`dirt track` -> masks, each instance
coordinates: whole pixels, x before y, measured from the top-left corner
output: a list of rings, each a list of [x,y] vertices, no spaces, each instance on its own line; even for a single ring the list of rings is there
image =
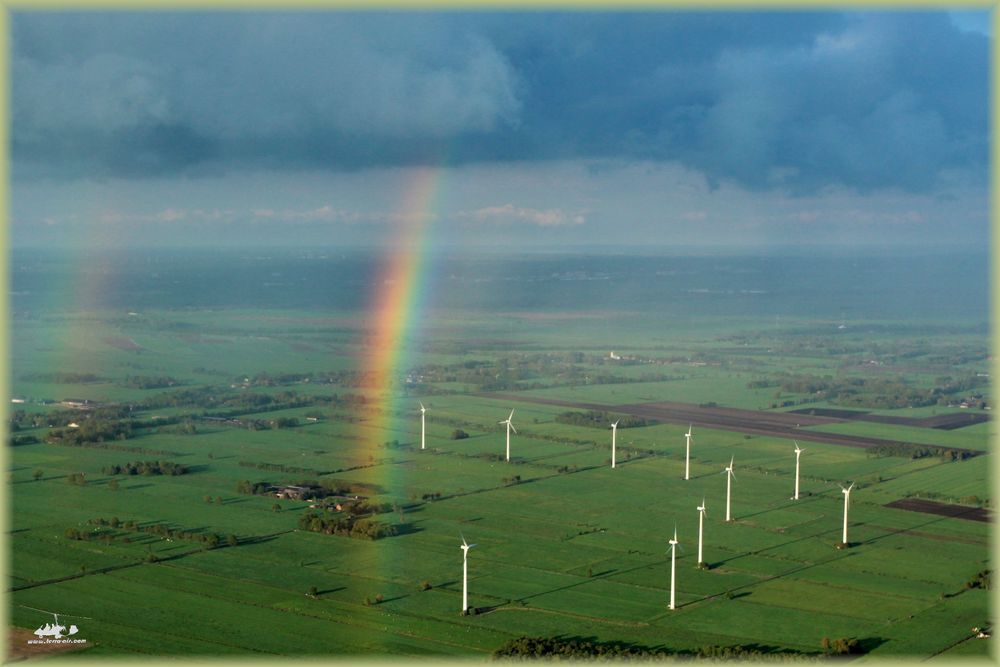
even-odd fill
[[[803,430],[802,427],[845,422],[840,418],[829,416],[747,410],[734,408],[706,407],[686,403],[668,402],[616,405],[610,405],[536,397],[515,393],[487,393],[480,396],[524,402],[559,406],[584,410],[600,410],[637,416],[665,423],[688,425],[731,431],[747,434],[768,436],[862,448],[896,444],[902,441],[877,438]],[[952,447],[946,448],[978,454],[986,453],[981,450],[970,450]]]

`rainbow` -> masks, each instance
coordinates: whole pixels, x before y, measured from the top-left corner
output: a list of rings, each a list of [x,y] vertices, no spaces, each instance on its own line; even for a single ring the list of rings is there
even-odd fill
[[[363,448],[362,454],[378,457],[377,449],[399,425],[394,415],[411,407],[400,405],[395,385],[400,375],[410,364],[409,354],[414,348],[413,342],[418,336],[426,301],[430,272],[432,241],[431,229],[436,216],[433,212],[443,179],[444,169],[435,167],[416,169],[412,178],[407,182],[395,220],[394,234],[390,243],[384,244],[382,263],[369,310],[373,323],[372,353],[366,365],[379,394],[375,421],[358,436]]]

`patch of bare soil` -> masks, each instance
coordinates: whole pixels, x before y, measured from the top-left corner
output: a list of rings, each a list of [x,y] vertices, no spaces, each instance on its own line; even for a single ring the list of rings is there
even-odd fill
[[[38,639],[32,630],[16,627],[9,627],[6,661],[24,660],[30,658],[48,656],[81,650],[89,644],[30,644],[29,641]]]
[[[991,522],[991,513],[983,508],[944,503],[918,498],[906,498],[889,503],[884,506],[887,507],[931,514],[939,516],[984,522]]]

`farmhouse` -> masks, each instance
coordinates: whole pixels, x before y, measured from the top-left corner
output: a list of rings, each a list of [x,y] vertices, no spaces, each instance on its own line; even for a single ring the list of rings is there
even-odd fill
[[[288,486],[280,487],[275,494],[277,498],[285,499],[302,500],[303,496],[317,489],[319,487],[311,486],[296,486],[292,485]]]
[[[79,409],[90,409],[97,406],[96,404],[88,399],[66,398],[61,401],[61,405],[68,407]]]

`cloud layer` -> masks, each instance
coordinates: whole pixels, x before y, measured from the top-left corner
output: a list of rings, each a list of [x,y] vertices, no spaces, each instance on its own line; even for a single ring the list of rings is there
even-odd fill
[[[354,13],[330,11],[311,13],[139,13],[13,12],[12,146],[16,178],[144,177],[220,173],[249,168],[349,170],[419,164],[458,164],[576,159],[616,159],[673,162],[701,172],[713,184],[730,180],[745,187],[807,193],[828,187],[928,189],[940,184],[942,176],[982,179],[987,162],[989,37],[958,28],[945,12],[840,13],[790,12]]]

